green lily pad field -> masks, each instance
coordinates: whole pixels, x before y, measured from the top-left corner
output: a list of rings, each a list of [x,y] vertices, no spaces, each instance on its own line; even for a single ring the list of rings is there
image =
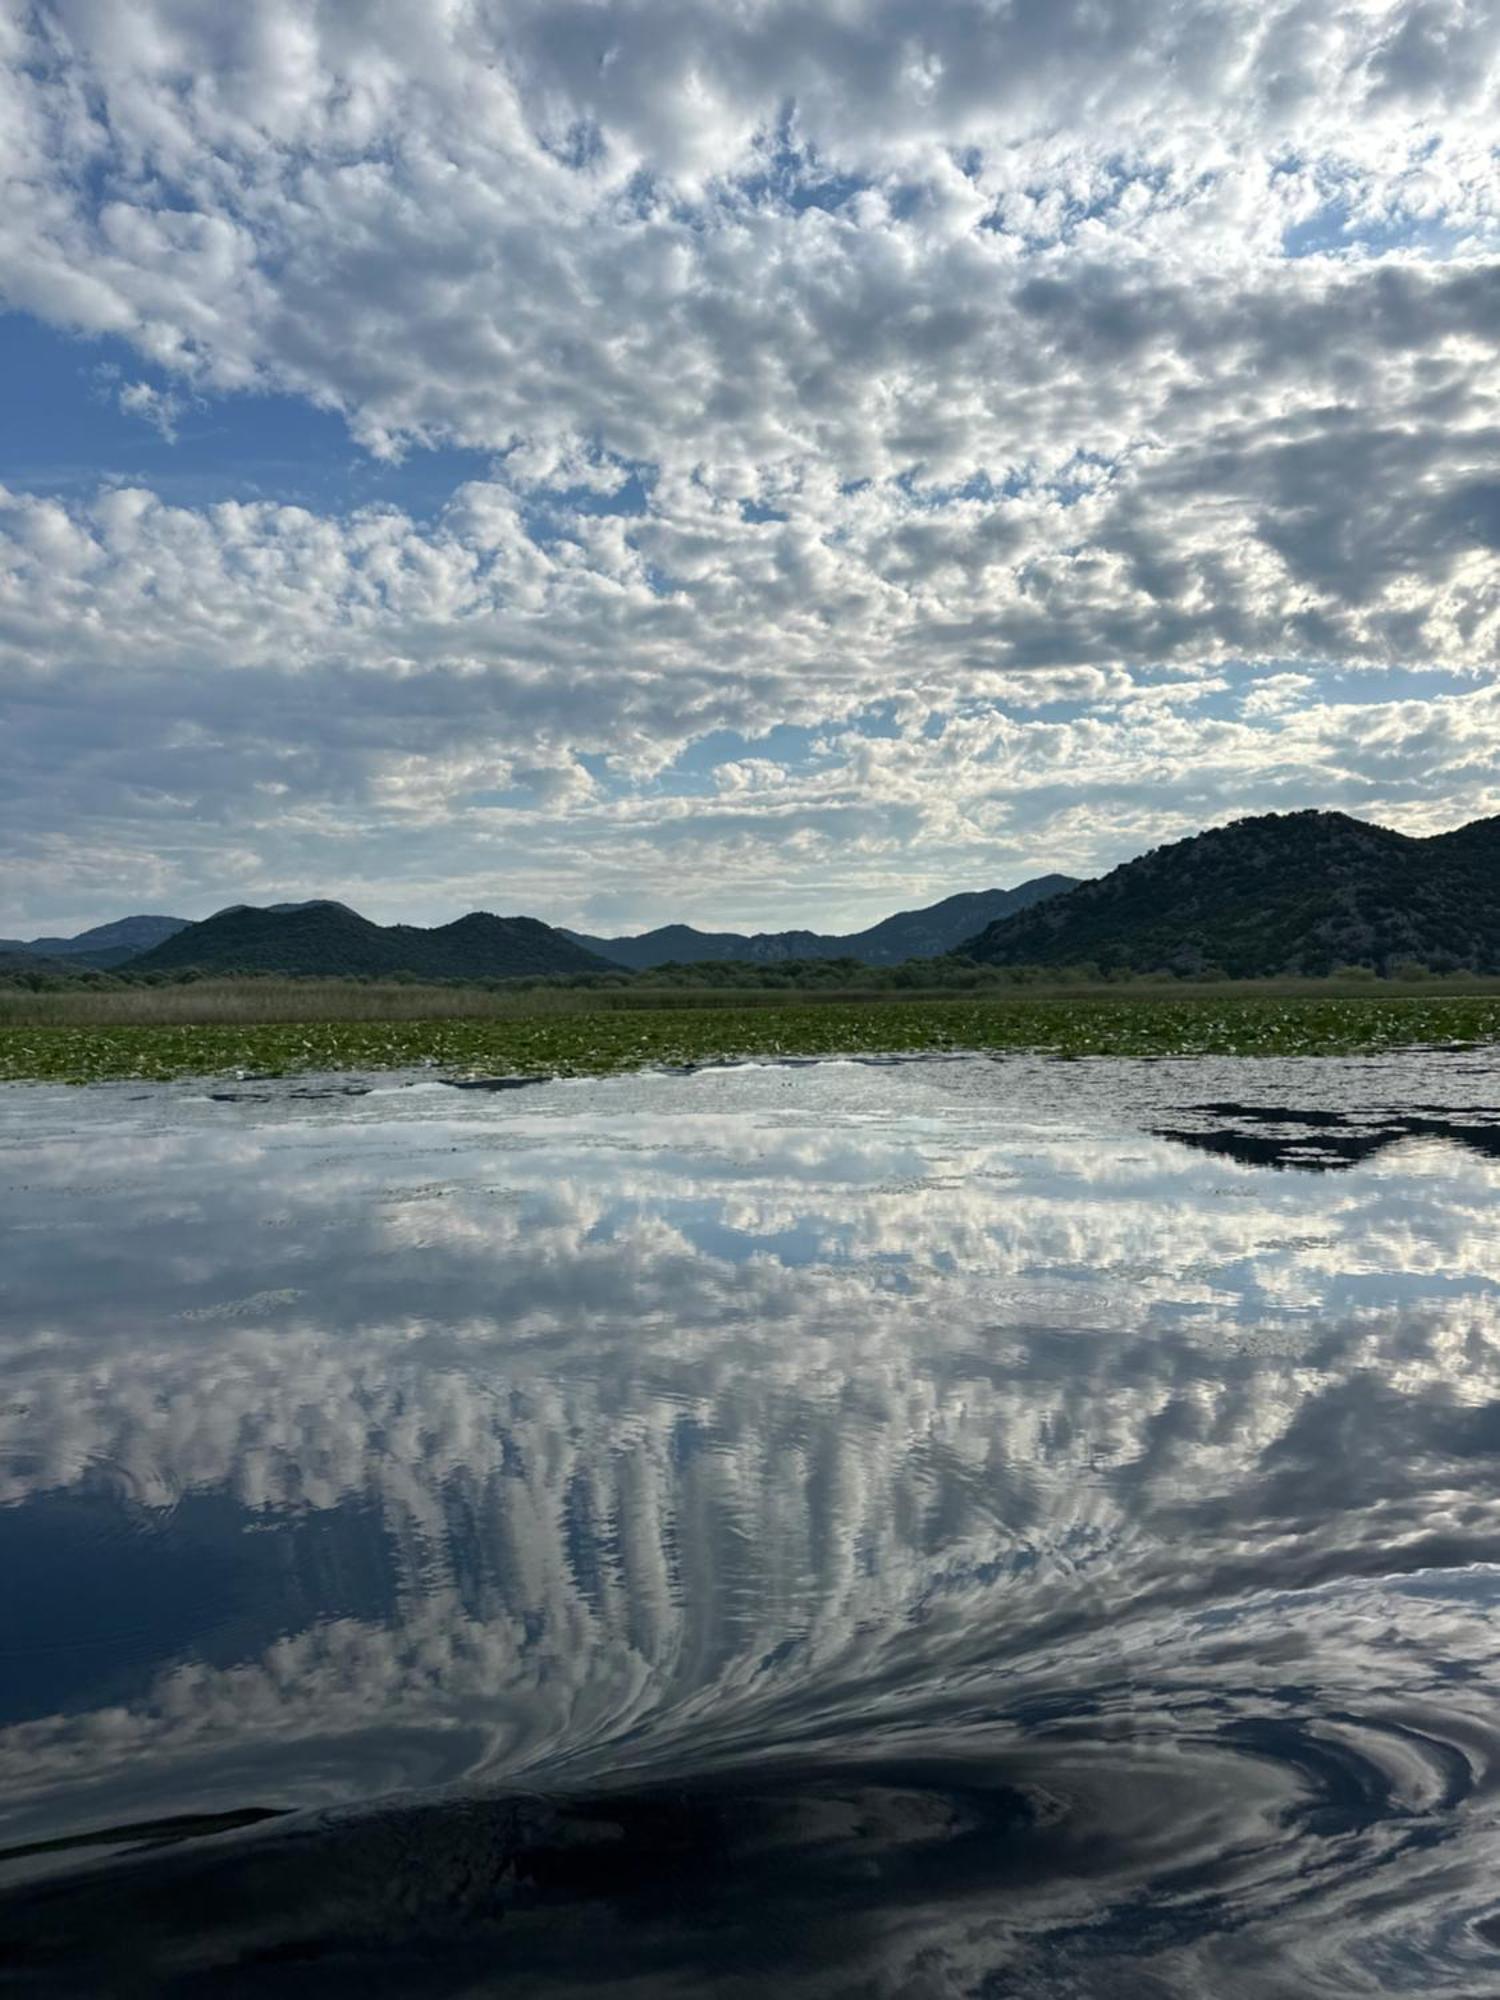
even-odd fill
[[[480,1018],[149,1025],[17,1025],[0,1027],[0,1080],[67,1082],[435,1067],[449,1074],[586,1075],[732,1059],[970,1051],[1029,1051],[1061,1057],[1299,1056],[1368,1054],[1415,1046],[1470,1046],[1500,1040],[1500,996],[1340,998],[1176,996],[877,1000],[868,1002],[605,1010]]]

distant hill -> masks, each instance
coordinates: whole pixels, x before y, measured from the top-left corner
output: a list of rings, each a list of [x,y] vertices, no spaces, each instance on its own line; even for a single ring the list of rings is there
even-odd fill
[[[1018,913],[1076,886],[1076,878],[1057,873],[1031,879],[1010,890],[996,889],[954,895],[926,908],[898,913],[867,929],[842,940],[829,940],[843,948],[829,955],[852,955],[869,964],[899,964],[911,959],[942,956],[956,949],[980,927]]]
[[[1157,849],[1042,904],[992,924],[964,947],[968,955],[986,964],[1097,965],[1103,970],[1196,972],[1214,967],[1233,977],[1326,973],[1340,965],[1359,964],[1384,972],[1406,960],[1437,970],[1500,971],[1500,818],[1477,821],[1447,834],[1416,839],[1339,813],[1308,811],[1244,819]]]
[[[133,962],[131,971],[277,972],[292,975],[384,975],[400,972],[436,979],[486,978],[604,971],[608,965],[537,919],[474,913],[440,927],[380,926],[335,902],[315,902],[270,909],[236,906],[181,930]]]
[[[0,952],[7,954],[32,954],[54,959],[69,959],[99,969],[109,969],[133,959],[183,929],[188,920],[167,916],[135,915],[89,929],[72,937],[42,937],[31,940],[0,940]]]
[[[831,941],[812,932],[797,931],[749,936],[733,933],[707,933],[676,923],[643,934],[605,939],[567,930],[562,933],[579,946],[617,966],[643,971],[670,963],[686,964],[713,961],[775,962],[812,959],[834,955],[825,948]]]
[[[50,976],[78,976],[83,969],[76,960],[46,955],[27,948],[18,948],[0,940],[0,975],[29,974],[45,973]]]
[[[562,933],[583,948],[631,969],[642,970],[676,962],[735,961],[762,963],[852,957],[866,964],[893,964],[946,954],[987,924],[1074,886],[1074,878],[1050,874],[1011,888],[957,894],[926,908],[898,913],[861,932],[846,935],[822,934],[805,930],[752,934],[703,932],[685,925],[670,925],[636,936],[605,938],[569,931]]]

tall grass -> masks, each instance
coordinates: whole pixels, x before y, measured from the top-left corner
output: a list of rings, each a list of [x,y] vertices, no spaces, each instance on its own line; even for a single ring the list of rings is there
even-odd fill
[[[587,1010],[605,996],[554,989],[498,990],[457,985],[384,984],[332,979],[227,978],[172,985],[67,988],[48,991],[0,990],[0,1026],[166,1026],[505,1018]]]
[[[244,979],[203,980],[183,985],[0,991],[0,1026],[191,1026],[475,1020],[522,1020],[633,1011],[719,1009],[908,998],[879,988],[814,990],[645,987],[593,989],[546,985],[501,987],[256,977]]]
[[[1406,981],[1355,974],[1345,977],[1235,981],[1116,980],[1087,982],[1065,977],[970,993],[944,986],[902,991],[885,984],[790,988],[630,984],[603,988],[518,984],[506,986],[265,977],[203,979],[181,984],[60,987],[49,991],[0,986],[0,1027],[159,1027],[540,1020],[621,1012],[819,1007],[969,998],[991,1007],[1077,999],[1133,1001],[1263,999],[1435,998],[1500,994],[1500,979],[1465,975]]]

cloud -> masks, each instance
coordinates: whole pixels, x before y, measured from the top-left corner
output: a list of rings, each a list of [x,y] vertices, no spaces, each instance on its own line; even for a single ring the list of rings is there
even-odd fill
[[[183,402],[181,398],[162,392],[145,381],[124,384],[118,391],[118,404],[123,413],[137,417],[148,424],[168,443],[176,443]]]
[[[923,6],[685,8],[660,0],[592,7],[399,4],[345,14],[272,0],[235,16],[61,0],[0,14],[0,297],[65,329],[124,340],[140,361],[120,400],[169,436],[183,396],[222,408],[255,391],[339,413],[357,447],[395,465],[458,446],[490,457],[435,514],[252,502],[225,461],[222,503],[180,507],[137,487],[59,501],[17,484],[0,546],[0,674],[23,777],[19,855],[36,919],[98,915],[102,857],[159,852],[167,817],[205,822],[164,865],[163,892],[221,902],[229,888],[357,889],[356,851],[395,850],[414,816],[445,843],[442,862],[411,847],[382,913],[416,917],[518,878],[541,915],[580,916],[622,812],[675,829],[630,849],[642,916],[681,914],[673,765],[694,744],[733,735],[724,767],[760,765],[772,729],[865,729],[895,702],[923,745],[978,709],[999,740],[1029,742],[1004,840],[972,813],[895,828],[938,892],[1002,874],[1118,860],[1136,835],[1107,785],[1072,801],[1091,836],[1053,848],[1053,769],[1028,711],[1089,674],[1137,685],[1152,712],[1096,708],[1085,721],[1155,777],[1162,829],[1202,815],[1188,773],[1219,757],[1224,717],[1163,715],[1152,687],[1266,666],[1289,707],[1242,714],[1241,808],[1274,796],[1425,812],[1402,786],[1286,758],[1297,718],[1313,733],[1330,673],[1388,674],[1438,668],[1452,702],[1495,657],[1500,621],[1499,175],[1487,122],[1500,66],[1493,9],[1402,1],[1328,13],[1298,5]],[[805,770],[717,784],[744,818],[695,821],[723,921],[828,920],[830,884],[848,923],[881,913],[891,881],[872,828],[888,800],[853,778],[789,837]],[[1473,758],[1451,793],[1451,816],[1486,808],[1489,783]],[[530,814],[548,807],[557,839],[543,867]],[[929,751],[928,793],[950,774]]]

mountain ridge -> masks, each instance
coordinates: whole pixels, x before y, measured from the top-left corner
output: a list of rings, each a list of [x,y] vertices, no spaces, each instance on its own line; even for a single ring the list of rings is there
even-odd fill
[[[271,972],[299,976],[326,976],[411,974],[434,979],[505,977],[606,971],[608,963],[578,948],[549,925],[528,917],[504,918],[478,911],[438,927],[381,926],[338,903],[317,900],[280,909],[235,905],[177,933],[132,962],[131,971]]]
[[[899,911],[860,932],[843,935],[800,930],[754,934],[701,932],[688,925],[664,925],[639,937],[601,940],[533,918],[493,918],[494,922],[518,926],[510,956],[528,971],[542,970],[542,936],[560,939],[591,957],[588,967],[564,954],[546,970],[649,969],[672,962],[708,961],[762,963],[854,957],[870,964],[899,964],[908,958],[942,956],[996,915],[1027,906],[1035,898],[1072,886],[1074,878],[1048,874],[1008,890],[961,892],[916,910]],[[408,969],[426,956],[415,940],[450,935],[454,926],[379,925],[330,897],[260,906],[233,902],[198,922],[170,917],[131,917],[95,927],[72,939],[0,940],[8,969],[65,971],[69,964],[101,969],[180,970],[199,965],[226,966],[229,949],[249,955],[235,969],[265,969],[264,961],[277,955],[274,933],[259,926],[261,919],[325,912],[329,939],[315,952],[318,970],[332,971],[332,939],[339,924],[352,961],[347,970]],[[405,941],[399,953],[372,944],[365,927]],[[473,976],[488,976],[497,951],[484,946]],[[298,965],[309,965],[304,928],[291,955]],[[158,956],[158,948],[188,933],[189,941]],[[254,933],[231,927],[248,913]],[[302,916],[303,926],[321,921]],[[205,923],[220,927],[205,935]]]
[[[1479,820],[1441,834],[1414,837],[1338,812],[1307,811],[1246,817],[1160,846],[1046,902],[993,923],[966,944],[965,955],[993,965],[1096,965],[1102,971],[1201,973],[1216,970],[1230,977],[1322,975],[1349,964],[1386,972],[1407,961],[1438,971],[1500,972],[1500,818]]]
[[[764,963],[851,957],[868,964],[898,964],[912,958],[937,957],[952,951],[986,924],[1076,885],[1076,878],[1051,873],[1020,884],[1016,888],[957,893],[929,906],[898,912],[861,931],[847,934],[825,934],[801,929],[767,933],[705,932],[684,924],[663,926],[635,936],[607,938],[567,929],[562,933],[584,948],[632,970],[648,970],[670,963],[729,961]]]
[[[1500,973],[1500,816],[1416,837],[1340,812],[1310,810],[1245,817],[1153,848],[1088,883],[1052,874],[1003,890],[963,892],[852,933],[710,933],[671,924],[633,938],[596,938],[531,919],[476,912],[441,926],[380,925],[328,898],[262,908],[235,904],[196,924],[165,917],[126,918],[67,940],[0,941],[5,970],[61,970],[125,962],[132,972],[271,972],[332,977],[399,974],[440,979],[540,976],[649,970],[675,962],[771,964],[844,958],[875,966],[953,955],[996,966],[1092,966],[1103,972],[1320,976],[1349,965],[1386,973],[1413,962],[1436,972]],[[139,955],[101,940],[139,934],[142,926],[169,927],[169,933]]]
[[[9,960],[14,954],[52,961],[73,960],[100,970],[111,969],[132,959],[188,926],[190,920],[167,916],[133,915],[95,926],[71,937],[45,936],[29,940],[0,939],[0,952]]]

